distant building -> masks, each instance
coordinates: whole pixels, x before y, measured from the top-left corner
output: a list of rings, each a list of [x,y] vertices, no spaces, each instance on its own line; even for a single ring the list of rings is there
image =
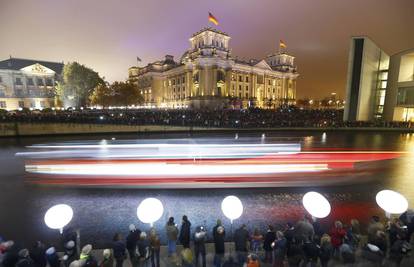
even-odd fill
[[[151,63],[144,67],[129,67],[129,80],[137,84],[144,97],[146,106],[178,108],[183,107],[192,107],[197,108],[208,107],[212,108],[230,106],[247,107],[251,106],[264,107],[274,107],[284,103],[291,104],[295,102],[296,96],[296,80],[298,76],[294,62],[294,57],[283,52],[273,54],[261,60],[242,61],[232,56],[229,44],[230,38],[226,33],[212,28],[204,28],[190,37],[190,47],[182,56],[177,63],[172,56],[168,55],[162,60]]]
[[[55,99],[55,89],[56,81],[60,80],[64,64],[62,63],[16,58],[11,58],[6,60],[0,61],[0,109],[15,110],[23,108],[41,109],[46,108],[53,107]]]
[[[371,40],[367,37],[352,37],[351,42],[348,65],[348,74],[346,92],[346,102],[344,116],[344,121],[368,121],[376,119],[381,119],[387,121],[414,121],[414,49],[409,50],[398,53],[390,57]]]

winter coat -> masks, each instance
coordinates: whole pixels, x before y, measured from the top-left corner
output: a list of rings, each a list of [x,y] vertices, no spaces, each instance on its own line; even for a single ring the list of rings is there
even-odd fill
[[[113,247],[113,254],[115,259],[122,259],[126,258],[126,254],[125,252],[126,248],[125,244],[121,241],[115,241],[113,244],[112,249]]]
[[[148,259],[150,256],[150,244],[149,240],[145,239],[139,239],[137,243],[137,249],[139,253],[139,257],[141,258]]]
[[[150,235],[149,242],[150,240],[150,245],[151,249],[158,251],[159,251],[161,246],[160,239],[158,235]]]
[[[314,262],[317,262],[320,252],[320,249],[318,245],[313,242],[305,242],[303,245],[303,251],[306,259],[311,260]]]
[[[213,234],[215,249],[215,253],[218,254],[224,254],[225,252],[225,229],[221,234],[216,230],[221,226],[217,225],[213,228]]]
[[[249,234],[247,230],[243,228],[240,228],[235,231],[234,236],[235,250],[241,252],[246,252],[248,251],[247,247],[247,243],[249,239]]]
[[[326,262],[328,262],[331,258],[333,254],[333,248],[331,244],[329,243],[324,243],[321,245],[320,252],[320,256],[321,261]]]
[[[343,242],[344,237],[346,236],[346,232],[345,229],[341,228],[339,228],[333,227],[330,233],[332,246],[335,248],[339,248],[340,246]]]
[[[166,231],[168,240],[171,241],[176,241],[178,237],[178,228],[173,224],[167,224],[166,227]]]
[[[126,248],[130,253],[134,252],[136,248],[136,244],[140,236],[141,232],[142,231],[136,230],[132,231],[130,231],[126,239]]]
[[[48,263],[50,267],[59,267],[60,265],[59,257],[58,257],[57,253],[52,253],[54,254],[46,254],[46,258]]]
[[[283,238],[275,241],[274,250],[274,258],[277,260],[282,260],[285,258],[287,251],[287,242],[286,238]]]
[[[30,252],[30,256],[34,263],[36,267],[46,267],[47,263],[46,257],[45,254],[45,249],[41,247],[34,247]]]
[[[272,249],[271,244],[275,241],[276,237],[276,233],[273,231],[268,231],[265,236],[264,240],[263,247],[265,251],[272,251]]]
[[[302,220],[298,222],[295,227],[295,237],[299,240],[306,240],[306,237],[312,238],[314,234],[314,229],[312,224],[305,220]]]
[[[35,265],[32,259],[28,257],[24,258],[20,258],[16,264],[16,267],[35,267]]]
[[[188,221],[186,221],[182,223],[179,237],[180,243],[184,245],[188,245],[190,243],[190,239],[191,223]]]

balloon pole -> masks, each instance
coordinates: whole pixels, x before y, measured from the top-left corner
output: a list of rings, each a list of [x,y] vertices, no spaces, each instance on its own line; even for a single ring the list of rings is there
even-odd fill
[[[76,232],[76,243],[77,255],[80,255],[80,249],[81,251],[80,247],[80,243],[81,245],[80,240],[80,229],[77,229]]]

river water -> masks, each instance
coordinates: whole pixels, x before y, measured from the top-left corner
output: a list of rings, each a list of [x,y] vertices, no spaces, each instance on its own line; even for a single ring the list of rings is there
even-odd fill
[[[243,215],[234,222],[233,228],[245,223],[251,231],[256,227],[264,230],[267,224],[282,225],[288,221],[295,221],[305,214],[301,201],[303,194],[311,190],[315,190],[325,195],[332,205],[332,215],[320,221],[327,228],[334,220],[339,219],[348,224],[351,218],[357,218],[363,226],[372,215],[384,215],[375,203],[375,196],[378,191],[384,189],[392,189],[398,191],[407,197],[411,208],[414,203],[414,156],[410,153],[414,151],[414,134],[391,132],[365,132],[361,131],[309,132],[303,131],[285,132],[265,132],[265,142],[270,143],[297,142],[306,150],[329,150],[333,149],[350,150],[401,151],[409,152],[396,159],[357,164],[355,169],[356,175],[352,170],[338,178],[338,184],[326,186],[313,186],[311,182],[305,182],[302,186],[290,187],[202,189],[150,189],[128,188],[90,188],[35,186],[26,182],[23,159],[15,156],[16,153],[27,151],[26,146],[43,143],[112,139],[123,140],[155,138],[167,139],[174,138],[233,138],[236,133],[163,134],[74,136],[53,136],[18,138],[4,138],[0,140],[0,235],[7,239],[14,239],[26,247],[37,239],[53,243],[59,239],[58,231],[48,229],[44,223],[43,218],[47,209],[55,204],[64,203],[71,205],[74,211],[74,217],[69,226],[80,230],[82,243],[90,242],[100,247],[106,246],[116,231],[127,235],[129,223],[133,223],[143,230],[148,230],[149,226],[139,222],[136,216],[136,207],[145,197],[157,197],[163,202],[165,211],[161,219],[154,225],[164,238],[164,225],[169,216],[174,216],[178,224],[182,215],[187,214],[193,226],[204,225],[210,230],[217,219],[221,219],[229,230],[231,225],[221,212],[220,203],[226,195],[236,195],[242,200],[244,207]],[[263,132],[240,132],[237,137],[261,140]]]

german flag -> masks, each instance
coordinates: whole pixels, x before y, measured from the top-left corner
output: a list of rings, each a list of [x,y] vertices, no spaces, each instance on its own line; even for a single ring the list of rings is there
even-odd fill
[[[279,47],[282,48],[286,49],[287,47],[287,46],[283,40],[280,40],[279,43]]]
[[[209,12],[208,20],[217,26],[219,24],[217,19]]]

